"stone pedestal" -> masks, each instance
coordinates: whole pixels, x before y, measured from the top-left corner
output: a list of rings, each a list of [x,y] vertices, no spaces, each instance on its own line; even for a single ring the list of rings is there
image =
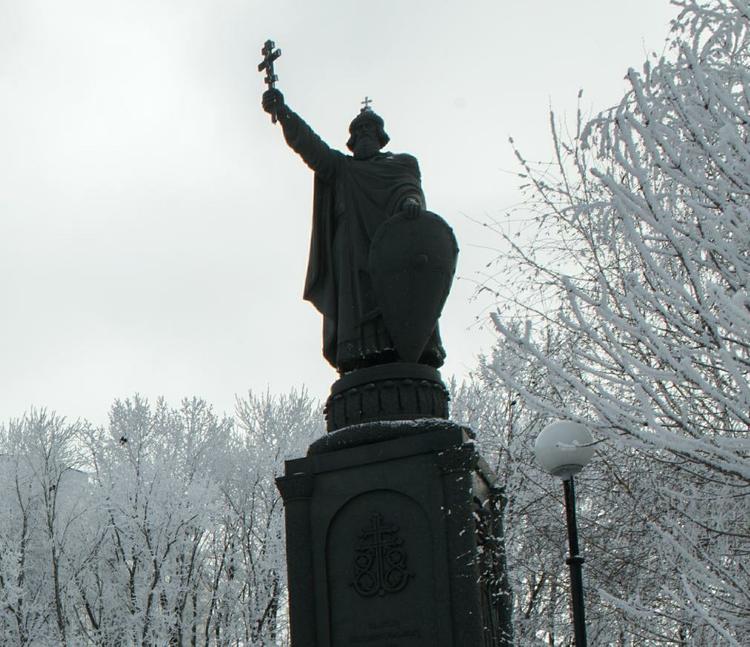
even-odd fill
[[[285,502],[292,647],[474,647],[502,645],[499,629],[504,621],[498,614],[500,597],[491,593],[498,572],[495,545],[485,540],[501,531],[493,514],[495,498],[491,476],[471,443],[469,430],[447,421],[438,419],[374,423],[349,427],[328,435],[312,445],[307,457],[286,462],[285,475],[276,480]]]

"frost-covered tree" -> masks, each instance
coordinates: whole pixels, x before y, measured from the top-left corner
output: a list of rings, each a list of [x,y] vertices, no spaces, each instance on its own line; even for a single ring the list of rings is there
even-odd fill
[[[235,548],[232,565],[234,586],[241,587],[240,609],[243,633],[248,644],[275,645],[286,638],[286,572],[283,503],[274,480],[283,473],[283,460],[303,455],[310,443],[324,433],[322,411],[305,392],[294,392],[276,397],[269,394],[238,399],[236,410],[238,431],[236,441],[234,481],[226,483],[225,503],[233,514],[232,533],[228,535]]]
[[[87,570],[88,584],[80,590],[87,610],[92,608],[90,640],[98,644],[201,645],[280,645],[285,639],[281,614],[286,589],[282,530],[283,508],[273,479],[283,469],[283,460],[300,453],[320,430],[318,407],[305,393],[294,393],[280,397],[250,395],[237,401],[237,419],[218,418],[203,400],[185,400],[179,410],[172,410],[161,400],[154,407],[139,397],[114,404],[108,429],[89,436],[88,445],[108,530],[96,567]]]
[[[98,644],[188,644],[202,627],[205,592],[201,577],[205,564],[203,546],[215,525],[221,505],[218,481],[222,476],[222,465],[227,453],[227,438],[232,428],[231,420],[217,418],[204,402],[196,399],[184,401],[180,410],[172,410],[161,400],[153,408],[146,400],[136,397],[113,405],[108,429],[98,429],[85,437],[101,522],[108,532],[100,543],[98,558],[79,579],[79,591],[86,614],[87,639]]]
[[[65,643],[71,638],[72,596],[75,578],[88,564],[96,548],[81,542],[80,530],[91,511],[86,475],[75,468],[81,464],[74,439],[85,427],[79,423],[68,424],[63,418],[43,411],[34,411],[0,429],[0,589],[0,633],[4,644],[28,645]]]
[[[597,588],[595,605],[625,620],[620,636],[604,636],[614,644],[742,645],[750,643],[750,574],[746,565],[750,545],[750,224],[750,4],[745,0],[678,0],[679,16],[675,19],[668,53],[627,74],[630,89],[617,106],[578,128],[571,138],[562,137],[553,118],[556,168],[530,164],[521,156],[534,225],[510,245],[497,270],[503,285],[487,285],[505,297],[495,319],[506,355],[512,349],[518,362],[494,361],[493,373],[535,413],[589,423],[601,441],[598,464],[582,477],[584,488],[596,486],[582,508],[605,542],[586,567]],[[542,386],[510,369],[522,361],[546,378]],[[562,340],[566,352],[549,352],[548,339]],[[530,322],[521,332],[512,322],[520,319]]]
[[[138,396],[114,403],[107,428],[78,423],[68,424],[58,416],[36,411],[0,430],[0,643],[10,645],[184,646],[287,645],[285,622],[286,576],[283,535],[283,507],[273,479],[283,470],[283,460],[302,454],[313,438],[323,432],[320,407],[302,391],[278,397],[249,395],[237,401],[237,418],[218,417],[202,399],[187,399],[175,410],[161,400],[153,404]]]
[[[453,391],[453,417],[474,430],[483,455],[488,459],[505,493],[503,512],[508,583],[512,599],[515,644],[532,646],[571,645],[573,640],[570,612],[569,572],[565,561],[568,553],[561,482],[537,466],[532,449],[536,437],[551,417],[528,402],[525,394],[542,395],[561,410],[571,410],[576,402],[564,385],[552,378],[544,365],[519,353],[515,342],[500,339],[490,357],[483,359],[471,380]],[[645,644],[645,639],[635,639],[636,629],[621,611],[602,601],[600,590],[625,598],[636,590],[640,593],[661,583],[648,539],[648,519],[638,511],[648,507],[648,495],[659,475],[650,474],[633,450],[622,450],[613,457],[608,451],[600,450],[578,480],[578,520],[587,561],[585,572],[588,633],[592,644],[617,645]],[[569,367],[571,343],[549,332],[543,343],[546,357]],[[626,499],[621,486],[629,482]],[[635,498],[643,507],[632,505]]]

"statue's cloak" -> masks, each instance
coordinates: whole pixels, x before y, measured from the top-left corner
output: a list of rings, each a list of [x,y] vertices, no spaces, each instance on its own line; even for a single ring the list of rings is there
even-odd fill
[[[414,157],[404,154],[382,154],[368,160],[357,160],[339,153],[334,177],[329,179],[315,174],[313,217],[309,260],[304,295],[323,314],[323,353],[327,360],[336,366],[367,356],[393,350],[392,343],[382,321],[373,290],[368,267],[369,252],[372,238],[382,222],[398,211],[407,197],[413,197],[424,204],[417,161]]]

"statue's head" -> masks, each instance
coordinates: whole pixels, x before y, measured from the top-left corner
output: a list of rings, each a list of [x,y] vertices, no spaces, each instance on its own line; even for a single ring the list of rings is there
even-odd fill
[[[350,137],[347,143],[347,148],[352,151],[355,158],[366,159],[373,156],[389,142],[390,138],[385,132],[383,119],[368,107],[361,110],[349,126]]]

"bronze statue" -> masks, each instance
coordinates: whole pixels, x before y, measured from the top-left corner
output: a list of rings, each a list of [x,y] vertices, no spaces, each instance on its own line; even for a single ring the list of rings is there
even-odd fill
[[[315,173],[312,235],[304,295],[323,315],[323,355],[342,375],[361,368],[396,362],[411,362],[436,368],[442,366],[445,356],[436,321],[448,292],[455,267],[457,248],[451,230],[439,216],[426,211],[418,163],[412,155],[382,151],[389,141],[382,118],[372,111],[369,98],[349,126],[348,155],[329,147],[286,103],[283,95],[275,86],[273,63],[280,53],[269,40],[263,50],[264,60],[258,68],[265,71],[268,88],[263,95],[262,106],[281,126],[287,143]]]

